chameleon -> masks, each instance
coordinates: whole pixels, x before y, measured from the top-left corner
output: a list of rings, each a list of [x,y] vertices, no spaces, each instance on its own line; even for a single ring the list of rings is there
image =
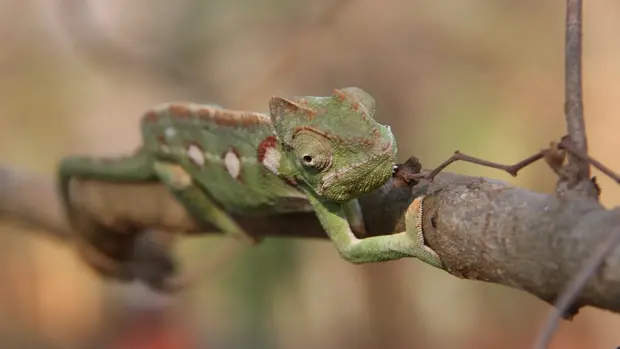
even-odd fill
[[[103,181],[136,183],[158,181],[166,186],[175,198],[196,220],[215,227],[218,231],[252,245],[258,243],[235,222],[233,215],[266,215],[313,211],[341,257],[354,264],[386,261],[411,256],[441,269],[442,264],[438,254],[424,244],[421,226],[421,204],[414,205],[405,213],[406,231],[390,235],[365,237],[364,219],[357,199],[362,195],[377,189],[391,179],[396,168],[397,144],[390,127],[375,121],[375,99],[357,86],[334,90],[330,96],[270,97],[268,114],[226,109],[217,105],[186,102],[162,103],[145,112],[141,119],[142,144],[132,155],[107,158],[72,155],[60,160],[58,172],[60,194],[70,222],[77,219],[76,209],[70,199],[69,183],[74,178]]]

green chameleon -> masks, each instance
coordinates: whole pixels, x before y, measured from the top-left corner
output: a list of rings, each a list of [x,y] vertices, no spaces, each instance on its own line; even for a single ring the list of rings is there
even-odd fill
[[[360,88],[351,87],[333,91],[333,95],[325,97],[272,97],[269,103],[270,114],[228,110],[217,106],[188,103],[169,103],[160,105],[145,113],[141,121],[143,144],[132,156],[107,159],[73,156],[62,159],[59,169],[60,190],[70,221],[74,219],[75,209],[69,199],[69,184],[72,178],[78,178],[114,182],[136,182],[161,181],[197,221],[210,224],[223,233],[255,243],[251,236],[241,229],[229,213],[249,215],[313,211],[342,258],[352,263],[378,262],[412,256],[441,269],[442,264],[437,254],[424,244],[421,226],[421,204],[414,202],[406,214],[406,232],[383,236],[357,238],[354,232],[364,236],[364,222],[357,198],[378,188],[390,180],[394,170],[397,146],[391,129],[374,121],[375,105],[374,98]]]

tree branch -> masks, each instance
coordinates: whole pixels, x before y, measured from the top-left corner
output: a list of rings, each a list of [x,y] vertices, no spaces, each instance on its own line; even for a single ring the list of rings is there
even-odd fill
[[[620,227],[616,227],[611,234],[607,235],[607,240],[597,246],[598,247],[594,255],[590,258],[577,276],[573,278],[567,287],[565,292],[562,293],[556,302],[556,311],[552,311],[547,321],[547,326],[543,328],[534,345],[533,348],[538,349],[543,349],[547,347],[562,317],[561,309],[570,309],[573,301],[579,294],[584,286],[590,279],[593,275],[593,271],[598,268],[601,260],[612,251],[620,242]]]
[[[569,137],[583,153],[587,153],[587,143],[585,125],[583,113],[582,80],[582,0],[567,0],[566,13],[565,66],[565,116]],[[571,180],[575,185],[579,180],[589,179],[590,175],[588,163],[570,154],[569,159],[569,164],[575,175]]]
[[[360,200],[370,235],[388,234],[404,230],[402,219],[404,211],[416,196],[425,195],[425,236],[429,245],[438,252],[450,274],[462,278],[497,283],[526,291],[550,303],[554,302],[564,287],[588,260],[599,244],[607,239],[608,234],[620,225],[620,211],[604,209],[595,199],[585,197],[568,200],[561,197],[533,192],[492,179],[441,173],[431,182],[424,180],[412,187],[395,187],[392,182]],[[184,212],[162,186],[156,184],[138,185],[107,184],[83,181],[75,184],[76,200],[98,220],[116,228],[131,220],[133,228],[148,225],[190,233],[203,231]],[[43,197],[55,197],[52,182],[36,176],[24,176],[24,172],[0,168],[0,210],[6,211],[7,207],[43,207],[35,204]],[[620,313],[620,252],[614,247],[597,278],[589,283],[577,299],[571,313],[583,306],[589,305]],[[256,237],[302,237],[327,238],[316,217],[311,213],[256,219],[242,219],[240,223]],[[29,216],[29,221],[54,227],[67,226],[54,221],[46,222],[59,207],[57,202],[44,210],[29,210],[20,217]],[[6,191],[6,178],[22,188],[37,186],[37,195],[10,197],[15,191]],[[15,208],[8,213],[16,214]]]
[[[565,149],[569,150],[568,164],[562,169],[556,190],[559,195],[569,197],[565,194],[574,194],[598,199],[600,192],[594,178],[590,181],[590,173],[589,164],[591,163],[608,175],[610,171],[606,168],[602,169],[602,164],[586,160],[588,154],[583,107],[582,84],[582,0],[566,0],[565,68],[565,116],[569,135],[569,139],[563,139]],[[547,323],[542,328],[532,348],[543,349],[547,347],[561,317],[571,313],[571,308],[578,309],[579,303],[573,304],[574,300],[578,298],[580,292],[587,292],[587,284],[597,270],[604,267],[605,260],[609,260],[611,252],[617,249],[620,238],[615,236],[620,232],[616,229],[609,229],[605,238],[601,238],[601,242],[597,245],[591,246],[591,250],[595,252],[591,258],[584,261],[584,265],[567,284],[566,288],[562,292],[556,305],[549,316]]]

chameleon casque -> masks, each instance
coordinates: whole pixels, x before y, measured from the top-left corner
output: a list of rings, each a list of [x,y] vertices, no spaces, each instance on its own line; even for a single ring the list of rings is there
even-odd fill
[[[378,188],[390,180],[394,170],[397,150],[396,141],[390,128],[374,121],[375,99],[360,88],[350,87],[334,91],[330,97],[272,97],[269,102],[269,115],[252,112],[227,110],[218,106],[187,103],[168,103],[157,106],[144,114],[141,121],[143,144],[133,155],[108,159],[74,156],[64,158],[59,165],[59,182],[61,195],[70,220],[75,219],[75,208],[70,200],[69,185],[72,178],[78,178],[112,182],[138,182],[157,181],[162,182],[197,221],[210,224],[225,234],[254,243],[253,239],[240,228],[230,214],[255,215],[307,211],[314,211],[324,229],[343,259],[353,263],[377,262],[407,257],[415,257],[441,269],[441,262],[437,254],[424,244],[420,223],[421,205],[412,205],[406,214],[406,231],[392,235],[358,238],[353,234],[364,235],[364,222],[357,198]]]

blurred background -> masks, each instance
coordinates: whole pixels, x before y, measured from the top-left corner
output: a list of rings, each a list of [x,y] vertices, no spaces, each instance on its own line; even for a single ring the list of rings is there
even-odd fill
[[[270,95],[328,95],[335,87],[360,86],[375,96],[379,122],[391,125],[397,136],[401,161],[415,154],[426,168],[434,166],[457,150],[488,159],[512,164],[563,136],[565,2],[545,0],[471,0],[465,1],[375,0],[227,0],[130,0],[0,0],[0,158],[4,163],[51,175],[59,158],[70,153],[113,154],[132,151],[140,142],[138,122],[143,111],[158,103],[175,100],[215,103],[231,108],[265,111]],[[5,223],[0,226],[0,348],[392,348],[523,348],[530,344],[551,307],[527,293],[495,285],[458,279],[413,260],[357,266],[341,261],[328,241],[269,240],[238,258],[210,281],[174,300],[154,297],[138,286],[124,286],[103,282],[76,260],[70,249]],[[590,1],[584,7],[584,86],[586,121],[591,154],[612,168],[620,169],[620,160],[612,150],[620,147],[617,92],[620,88],[620,3],[609,1]],[[590,308],[582,310],[573,322],[563,322],[551,348],[614,348],[620,345],[620,316]],[[451,165],[450,171],[498,178],[536,191],[553,192],[556,178],[541,162],[526,169],[515,179],[501,172],[466,164]],[[221,241],[205,237],[185,242],[180,248],[184,260],[191,262]],[[620,204],[620,187],[595,171],[603,190],[602,201],[608,208]]]

